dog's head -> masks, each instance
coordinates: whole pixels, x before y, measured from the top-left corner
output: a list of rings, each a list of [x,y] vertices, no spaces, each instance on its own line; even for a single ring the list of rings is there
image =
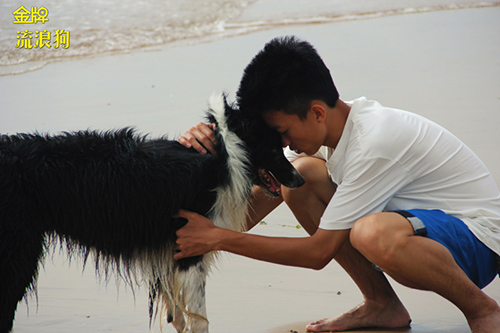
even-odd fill
[[[219,133],[225,131],[232,133],[237,136],[241,143],[247,156],[249,163],[246,167],[254,184],[262,187],[270,194],[274,196],[280,196],[281,185],[291,188],[301,187],[305,182],[304,179],[286,158],[283,153],[282,142],[279,133],[271,129],[267,126],[262,118],[249,116],[228,104],[224,95],[219,95],[211,97],[210,104],[210,108],[213,112],[209,116],[210,120],[216,122]],[[226,141],[230,140],[231,135],[227,132],[226,135],[222,135]],[[226,147],[229,142],[225,142]],[[223,116],[220,115],[223,110]]]

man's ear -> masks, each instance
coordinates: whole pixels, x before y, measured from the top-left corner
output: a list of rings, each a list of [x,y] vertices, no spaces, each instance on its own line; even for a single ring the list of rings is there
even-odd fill
[[[315,118],[318,122],[324,122],[326,117],[326,111],[325,107],[321,103],[317,101],[314,101],[311,103],[310,112],[312,112]]]

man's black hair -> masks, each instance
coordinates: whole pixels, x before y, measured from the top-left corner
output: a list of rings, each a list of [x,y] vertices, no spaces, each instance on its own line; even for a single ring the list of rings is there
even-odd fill
[[[255,56],[245,70],[237,94],[237,101],[242,111],[262,114],[275,111],[282,111],[289,114],[296,114],[303,120],[306,116],[312,100],[321,100],[331,107],[334,107],[340,97],[328,69],[315,49],[312,45],[293,36],[274,38]]]

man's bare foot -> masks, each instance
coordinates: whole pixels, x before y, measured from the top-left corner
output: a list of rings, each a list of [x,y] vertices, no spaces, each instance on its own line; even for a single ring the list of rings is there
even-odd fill
[[[351,329],[369,327],[382,327],[387,328],[408,327],[411,321],[410,315],[401,303],[397,303],[390,306],[383,306],[370,302],[365,302],[348,312],[338,317],[319,320],[306,326],[306,330],[309,332],[320,332],[343,331]]]

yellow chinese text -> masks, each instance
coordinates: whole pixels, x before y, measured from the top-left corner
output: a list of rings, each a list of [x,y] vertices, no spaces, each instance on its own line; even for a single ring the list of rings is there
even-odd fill
[[[13,12],[14,18],[13,24],[35,24],[39,22],[46,23],[49,19],[47,18],[49,13],[45,7],[33,7],[29,10],[22,6]]]

